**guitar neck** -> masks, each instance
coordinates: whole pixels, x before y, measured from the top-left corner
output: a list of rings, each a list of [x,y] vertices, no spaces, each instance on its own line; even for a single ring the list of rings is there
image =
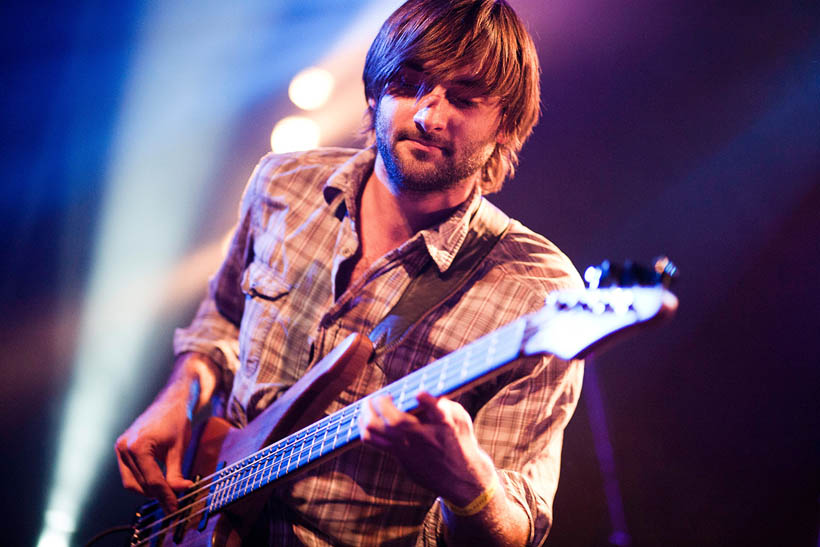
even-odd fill
[[[405,412],[413,412],[418,404],[415,396],[424,391],[436,396],[458,394],[476,384],[489,380],[502,370],[504,366],[518,357],[525,339],[526,318],[521,318],[414,372],[362,399],[302,429],[215,473],[212,477],[206,508],[212,513],[257,490],[298,471],[346,447],[359,440],[358,419],[362,404],[371,397],[390,395],[397,408]]]

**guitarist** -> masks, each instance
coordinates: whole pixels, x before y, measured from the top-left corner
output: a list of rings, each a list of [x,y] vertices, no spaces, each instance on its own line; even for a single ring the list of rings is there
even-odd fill
[[[539,65],[531,37],[505,0],[409,0],[388,18],[368,51],[363,76],[371,145],[363,150],[329,149],[264,157],[253,172],[241,203],[239,220],[229,249],[191,325],[175,334],[176,365],[164,390],[115,443],[124,487],[158,499],[168,511],[177,507],[175,494],[192,484],[180,473],[183,453],[190,438],[191,413],[210,400],[233,423],[242,428],[287,389],[314,363],[353,331],[368,334],[394,306],[410,282],[426,265],[446,273],[479,215],[495,214],[482,196],[499,190],[514,171],[518,154],[539,116]],[[388,396],[368,402],[358,425],[363,443],[276,488],[263,515],[270,545],[382,544],[397,545],[541,545],[552,523],[552,503],[558,479],[563,430],[573,411],[581,388],[582,364],[546,356],[522,359],[506,373],[451,400],[419,394],[420,413],[412,415],[399,411]],[[333,412],[522,315],[540,309],[549,291],[581,284],[571,263],[552,243],[513,220],[460,289],[421,318],[398,344],[379,351],[327,410]]]

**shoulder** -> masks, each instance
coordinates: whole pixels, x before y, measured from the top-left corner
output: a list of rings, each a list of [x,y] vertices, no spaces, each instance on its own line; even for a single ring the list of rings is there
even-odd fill
[[[556,245],[545,237],[531,230],[516,220],[512,220],[509,229],[487,257],[490,268],[489,275],[499,282],[522,285],[543,303],[543,296],[554,290],[584,286],[581,278],[572,262]]]
[[[297,186],[303,191],[307,187],[315,186],[320,189],[330,175],[359,151],[355,149],[330,147],[298,152],[279,154],[270,153],[262,157],[258,163],[251,178],[248,190],[253,193],[265,195]]]

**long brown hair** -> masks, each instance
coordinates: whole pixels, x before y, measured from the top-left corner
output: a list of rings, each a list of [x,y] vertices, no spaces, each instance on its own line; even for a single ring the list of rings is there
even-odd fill
[[[506,138],[496,148],[482,171],[482,192],[489,193],[500,190],[506,178],[512,178],[521,148],[531,133],[540,113],[539,63],[532,39],[513,9],[503,0],[408,0],[385,21],[367,54],[363,75],[366,99],[376,105],[403,68],[409,65],[424,67],[425,79],[418,96],[423,96],[439,82],[446,82],[466,67],[472,67],[480,82],[481,92],[501,98],[502,115],[499,130]],[[375,123],[375,109],[369,105],[368,113],[371,132]]]

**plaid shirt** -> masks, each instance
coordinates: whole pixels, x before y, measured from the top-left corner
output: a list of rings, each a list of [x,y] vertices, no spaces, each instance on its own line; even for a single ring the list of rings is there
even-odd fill
[[[224,262],[209,284],[209,291],[191,325],[175,334],[175,352],[195,351],[206,354],[222,367],[221,386],[229,396],[223,413],[239,427],[251,420],[304,373],[309,365],[330,351],[351,332],[368,333],[396,303],[410,280],[430,258],[442,272],[449,267],[468,231],[469,219],[482,199],[478,190],[445,222],[420,232],[370,265],[342,294],[335,294],[335,279],[341,265],[357,253],[359,242],[355,226],[357,198],[372,169],[376,153],[373,147],[362,151],[331,149],[264,157],[255,169],[242,200],[239,222]],[[429,545],[441,542],[443,523],[436,495],[412,482],[389,456],[360,444],[277,489],[271,512],[272,544]],[[473,418],[478,441],[495,462],[508,496],[523,507],[529,517],[531,544],[543,543],[552,521],[551,507],[558,479],[563,431],[575,407],[581,388],[582,364],[547,356],[520,359],[508,372],[457,397]],[[333,412],[525,314],[541,308],[549,291],[581,283],[570,261],[551,243],[513,220],[510,230],[486,257],[476,273],[460,292],[423,320],[397,348],[384,353],[338,396],[327,412]]]

